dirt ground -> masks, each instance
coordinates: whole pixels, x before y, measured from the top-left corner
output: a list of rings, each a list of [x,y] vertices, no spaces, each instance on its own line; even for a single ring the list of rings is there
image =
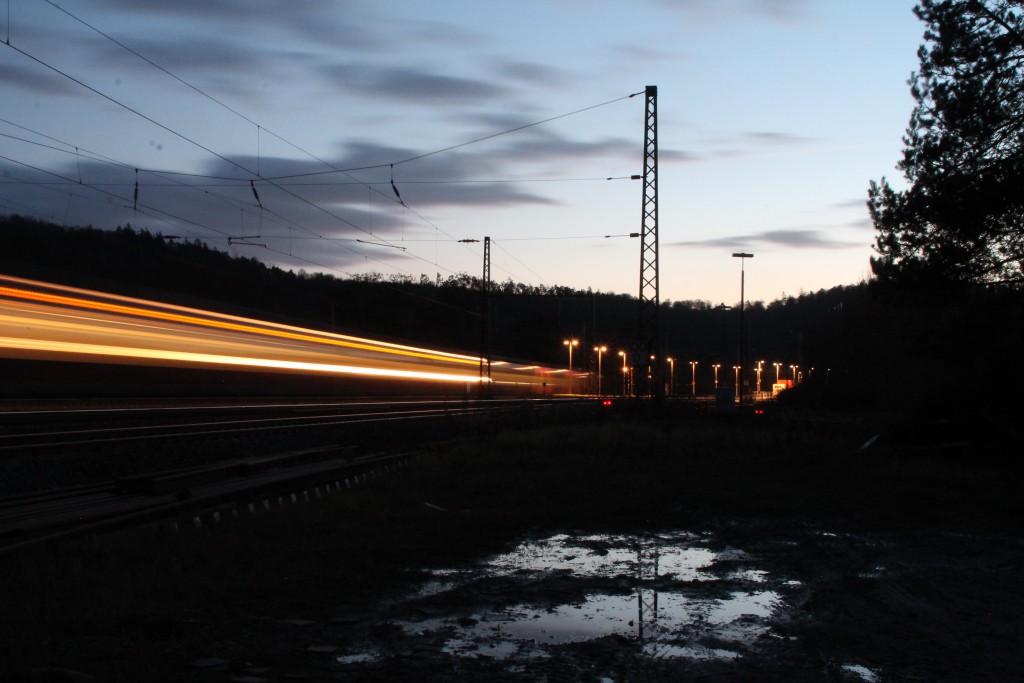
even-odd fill
[[[1024,550],[1020,538],[960,533],[953,529],[884,534],[851,532],[793,523],[771,524],[756,520],[714,519],[699,530],[608,536],[561,534],[528,540],[505,554],[465,566],[440,568],[414,578],[386,601],[325,605],[321,616],[280,620],[251,615],[228,642],[210,643],[209,652],[190,661],[192,679],[207,681],[335,680],[346,681],[790,681],[1019,681],[1024,637],[1020,575]]]
[[[593,426],[514,431],[452,449],[325,503],[172,534],[151,532],[22,558],[21,566],[0,564],[0,598],[6,618],[0,625],[0,679],[35,681],[177,681],[255,683],[274,681],[399,681],[582,682],[707,681],[866,682],[1023,680],[1024,542],[1021,535],[1020,468],[1014,459],[993,460],[988,454],[1013,452],[980,444],[968,451],[862,450],[869,428],[780,422],[758,426],[700,422],[625,421]]]

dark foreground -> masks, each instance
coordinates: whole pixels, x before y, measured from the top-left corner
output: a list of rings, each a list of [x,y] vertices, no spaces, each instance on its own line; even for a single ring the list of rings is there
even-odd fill
[[[982,440],[940,430],[888,429],[867,450],[859,447],[878,431],[860,420],[782,419],[760,422],[622,416],[595,423],[497,431],[468,444],[445,447],[405,469],[340,496],[196,528],[159,527],[0,557],[0,680],[195,681],[364,680],[623,681],[717,680],[840,681],[987,681],[1016,679],[1024,646],[1020,466],[990,430]]]

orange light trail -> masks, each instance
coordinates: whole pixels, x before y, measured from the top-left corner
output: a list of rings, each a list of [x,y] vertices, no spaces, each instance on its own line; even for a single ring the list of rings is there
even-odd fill
[[[11,349],[22,349],[35,352],[49,352],[98,356],[127,357],[140,359],[173,360],[194,364],[205,364],[304,371],[454,382],[466,382],[479,381],[476,376],[404,370],[388,370],[356,366],[242,357],[188,352],[175,352],[140,348],[108,346],[70,342],[42,342],[0,337],[0,347]]]
[[[31,359],[67,359],[91,362],[217,366],[230,368],[322,373],[462,383],[488,381],[469,369],[476,368],[481,360],[477,357],[371,340],[67,287],[0,275],[0,356]],[[213,337],[206,330],[218,332]]]
[[[417,349],[339,335],[309,331],[291,332],[287,327],[266,323],[257,326],[255,320],[244,323],[235,323],[225,319],[234,316],[223,316],[208,312],[209,318],[93,300],[0,286],[0,297],[41,302],[57,306],[86,309],[203,326],[241,332],[274,336],[302,341],[308,341],[369,350],[386,350],[392,353],[405,354],[416,357],[444,360],[452,360],[468,364],[478,364],[480,359],[439,352],[427,352]],[[106,298],[128,299],[104,294]],[[302,328],[290,328],[297,331]]]

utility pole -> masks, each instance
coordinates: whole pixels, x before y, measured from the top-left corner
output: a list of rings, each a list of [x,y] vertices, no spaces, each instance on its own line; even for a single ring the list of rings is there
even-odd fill
[[[650,378],[650,394],[660,401],[664,396],[663,368],[664,360],[662,350],[659,316],[658,239],[657,168],[657,86],[648,85],[645,89],[646,104],[641,239],[641,261],[639,303],[639,341],[641,346],[646,345],[647,353],[643,354],[643,364],[647,365]]]
[[[480,398],[489,398],[491,394],[491,373],[490,350],[491,325],[490,308],[491,257],[490,236],[485,236],[483,242],[484,246],[483,263],[483,271],[481,281],[481,326],[480,347],[479,380],[478,394]],[[476,239],[469,238],[457,240],[461,243],[467,244],[480,242]]]
[[[483,269],[482,284],[481,334],[480,373],[480,392],[481,398],[489,398],[491,393],[490,337],[491,333],[490,304],[491,260],[491,242],[489,236],[484,236],[484,245]]]
[[[741,263],[741,288],[740,311],[739,359],[738,382],[738,397],[739,407],[742,412],[744,395],[743,386],[745,378],[742,375],[744,371],[745,355],[745,341],[746,334],[744,317],[745,295],[745,281],[744,260],[748,258],[753,258],[753,254],[744,252],[732,253],[733,258],[739,258]]]

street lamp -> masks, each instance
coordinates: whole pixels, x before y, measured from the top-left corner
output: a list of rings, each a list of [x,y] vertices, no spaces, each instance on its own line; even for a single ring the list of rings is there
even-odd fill
[[[697,361],[690,361],[691,369],[691,396],[695,398],[695,386],[696,382],[695,377],[695,369],[698,363]]]
[[[579,341],[575,339],[568,340],[563,340],[563,344],[568,348],[569,368],[570,374],[572,371],[572,362],[573,348],[579,345]]]
[[[668,356],[666,360],[667,360],[670,365],[669,384],[669,394],[670,396],[674,394],[674,358]]]
[[[793,386],[796,386],[797,382],[797,378],[798,376],[797,371],[799,367],[798,365],[792,365],[790,366],[792,373],[792,378]]]
[[[628,376],[629,370],[627,364],[627,353],[621,349],[618,354],[622,359],[622,369],[623,395],[625,396],[629,394],[628,385]]]
[[[717,393],[718,383],[718,372],[721,365],[719,364],[713,364],[714,374],[714,387]]]
[[[779,371],[782,364],[780,362],[776,362],[772,364],[775,366],[776,372],[776,379],[775,384],[779,384],[780,382]]]
[[[738,396],[739,392],[740,383],[739,378],[740,365],[735,365],[731,367],[733,367],[735,375],[735,390]]]
[[[607,351],[607,346],[600,346],[598,347],[594,347],[594,350],[598,352],[598,395],[602,395],[602,372],[601,368],[602,364],[602,357],[603,353]]]
[[[761,381],[762,365],[766,361],[760,360],[757,362],[756,375],[756,392],[760,393],[762,389],[761,385]]]
[[[747,258],[754,258],[752,253],[739,252],[732,254],[732,257],[741,259],[741,289],[740,312],[740,329],[739,352],[739,366],[742,370],[744,363],[744,354],[745,328],[744,324],[745,286],[745,281],[744,260]],[[742,388],[742,384],[738,383],[739,402],[741,407],[743,403]]]
[[[573,373],[573,348],[579,345],[579,341],[575,339],[570,339],[566,340],[563,340],[563,344],[568,348],[569,370],[569,385],[570,393],[573,393],[574,388]]]

